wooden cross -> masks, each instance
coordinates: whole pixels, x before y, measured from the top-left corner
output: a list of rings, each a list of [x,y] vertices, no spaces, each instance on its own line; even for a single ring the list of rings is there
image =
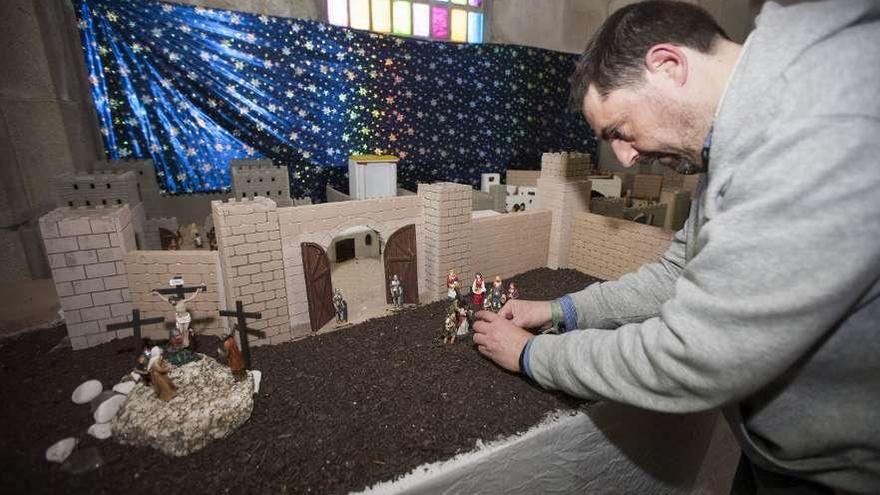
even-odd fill
[[[171,294],[176,295],[180,299],[184,299],[184,295],[187,293],[192,293],[199,289],[206,293],[207,289],[206,283],[201,285],[199,286],[192,286],[188,287],[182,286],[178,286],[167,288],[155,289],[154,292],[165,295]]]
[[[141,333],[141,327],[152,324],[165,323],[165,317],[158,317],[143,319],[140,318],[140,311],[137,309],[133,309],[132,312],[131,321],[127,322],[111,324],[107,324],[107,331],[112,331],[130,328],[133,328],[135,338],[136,342],[141,341],[142,338]]]
[[[248,339],[248,332],[262,337],[266,334],[260,331],[247,329],[246,322],[246,318],[257,319],[261,319],[261,312],[254,312],[248,313],[244,312],[242,300],[236,300],[236,311],[222,310],[219,312],[221,316],[232,317],[236,317],[238,324],[242,355],[244,359],[246,369],[251,369],[250,349]]]

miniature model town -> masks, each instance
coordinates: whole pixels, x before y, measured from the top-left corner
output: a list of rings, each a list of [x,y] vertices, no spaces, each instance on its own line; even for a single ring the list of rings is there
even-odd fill
[[[419,440],[423,454],[414,456],[407,440],[398,446],[379,431],[363,435],[363,442],[388,444],[382,459],[361,462],[353,451],[344,464],[360,473],[349,482],[322,475],[327,466],[301,479],[290,478],[295,463],[277,461],[286,445],[321,457],[323,439],[305,450],[302,427],[315,421],[327,423],[313,434],[331,436],[340,425],[319,411],[329,408],[346,411],[339,419],[379,407],[383,415],[399,416],[402,397],[396,389],[397,373],[419,369],[427,385],[400,420],[411,423],[423,415],[450,414],[444,404],[474,419],[458,402],[493,400],[493,410],[506,409],[510,419],[495,425],[495,435],[507,436],[533,426],[543,415],[573,406],[512,375],[492,371],[491,390],[468,391],[473,376],[495,368],[475,351],[470,335],[477,311],[498,311],[512,298],[552,298],[584,287],[593,280],[612,278],[662,254],[672,233],[651,224],[675,222],[660,199],[682,194],[661,189],[662,177],[629,177],[629,189],[622,190],[623,179],[592,170],[589,156],[575,153],[545,153],[540,171],[510,171],[504,186],[496,174],[485,174],[480,192],[456,183],[419,184],[415,193],[397,188],[396,158],[387,156],[351,157],[349,195],[328,187],[326,204],[284,198],[287,174],[265,161],[232,164],[233,190],[228,199],[195,197],[179,222],[169,201],[159,193],[148,161],[97,164],[92,175],[58,177],[54,187],[59,207],[39,220],[61,306],[73,361],[89,360],[88,373],[71,373],[70,396],[77,417],[82,434],[63,435],[42,446],[44,459],[62,468],[48,483],[63,487],[63,475],[116,471],[106,456],[118,445],[133,448],[157,465],[194,467],[198,461],[171,461],[233,450],[247,450],[246,470],[279,469],[288,477],[271,483],[272,490],[317,488],[324,492],[347,491],[397,477],[423,463],[444,459],[477,440],[464,417],[450,422],[457,433],[441,441]],[[364,417],[357,428],[368,432],[376,418]],[[278,436],[261,447],[247,437]],[[528,395],[532,408],[507,400]],[[279,408],[282,425],[264,407]],[[271,198],[259,192],[267,187],[277,188]],[[192,204],[211,208],[203,217]],[[441,403],[430,406],[437,392]],[[179,468],[169,468],[168,481]],[[594,181],[602,192],[592,193]]]

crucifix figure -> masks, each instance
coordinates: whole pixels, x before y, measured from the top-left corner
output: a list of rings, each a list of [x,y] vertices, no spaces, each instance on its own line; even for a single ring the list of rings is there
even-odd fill
[[[172,288],[152,290],[152,293],[171,305],[175,308],[175,327],[171,331],[169,338],[169,344],[172,352],[176,352],[189,347],[190,343],[190,325],[192,321],[192,317],[187,310],[186,304],[195,299],[199,293],[206,289],[206,285],[194,287],[184,287],[182,278],[176,277],[171,280]],[[192,293],[192,296],[186,297],[186,293]],[[168,297],[164,297],[167,293]]]
[[[248,338],[249,333],[263,337],[264,333],[260,331],[248,329],[246,323],[246,318],[255,319],[261,319],[261,312],[254,312],[248,313],[244,312],[242,301],[238,300],[236,303],[236,311],[222,310],[219,312],[221,316],[233,317],[237,318],[237,322],[236,327],[238,328],[241,345],[241,351],[243,356],[246,369],[251,369],[251,362]]]
[[[142,336],[141,327],[152,324],[165,323],[165,317],[158,317],[142,319],[140,317],[140,311],[137,309],[132,309],[131,321],[120,323],[108,324],[106,328],[107,331],[112,331],[130,328],[132,327],[135,341],[138,345],[142,340]]]

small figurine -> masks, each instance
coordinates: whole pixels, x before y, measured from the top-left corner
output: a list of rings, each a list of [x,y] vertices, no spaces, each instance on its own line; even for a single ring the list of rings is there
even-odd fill
[[[449,343],[454,343],[456,337],[458,325],[456,319],[457,321],[457,316],[453,313],[449,313],[446,318],[444,325],[444,331],[442,335],[442,341],[444,344]]]
[[[507,297],[500,275],[496,275],[490,294],[491,306],[491,310],[495,312],[499,311],[506,301]]]
[[[404,289],[402,284],[397,274],[393,274],[390,286],[390,291],[393,305],[394,309],[402,309],[403,305],[403,299]]]
[[[144,340],[144,347],[137,359],[137,364],[133,370],[134,374],[138,376],[135,381],[143,380],[146,385],[151,385],[150,377],[147,366],[151,356],[151,347]]]
[[[197,249],[201,249],[203,246],[203,241],[198,231],[196,231],[193,238],[194,244]]]
[[[520,297],[518,289],[515,284],[514,282],[510,282],[508,288],[507,294],[507,298],[508,300],[517,299]]]
[[[229,366],[233,376],[238,381],[246,376],[246,370],[245,363],[236,341],[235,336],[239,328],[238,324],[234,324],[230,333],[221,337],[222,345],[217,349],[218,355],[224,359]]]
[[[159,399],[167,402],[175,397],[177,388],[167,375],[170,370],[170,368],[162,356],[162,351],[158,346],[154,346],[150,352],[150,357],[147,369],[155,394]]]
[[[460,293],[460,286],[461,286],[459,277],[456,274],[454,269],[450,269],[449,274],[447,277],[447,298],[450,300],[457,299]]]
[[[472,296],[472,303],[478,308],[482,308],[486,290],[484,281],[483,277],[481,273],[477,272],[471,288]]]
[[[456,334],[459,336],[466,336],[470,331],[470,327],[472,316],[471,311],[463,305],[461,304],[459,299],[454,300],[449,309],[448,313],[456,318],[457,328]]]
[[[341,289],[337,288],[334,290],[334,294],[332,301],[335,311],[337,324],[344,324],[348,322],[347,302],[344,300]]]
[[[167,247],[167,250],[179,250],[178,244],[176,238],[171,238]]]
[[[176,321],[175,326],[169,337],[172,350],[178,350],[189,347],[191,331],[190,326],[192,319],[191,315],[187,310],[186,303],[190,302],[196,298],[202,289],[198,287],[191,297],[180,299],[175,296],[166,297],[154,290],[152,294],[156,295],[166,302],[174,306],[176,315],[175,314]]]

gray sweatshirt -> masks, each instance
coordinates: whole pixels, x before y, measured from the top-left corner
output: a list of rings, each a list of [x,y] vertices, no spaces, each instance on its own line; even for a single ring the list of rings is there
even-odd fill
[[[568,321],[581,330],[534,337],[523,356],[527,373],[543,387],[562,390],[574,396],[612,400],[658,411],[687,412],[722,407],[747,455],[761,466],[857,493],[880,493],[880,130],[880,1],[849,0],[782,7],[766,4],[731,79],[714,125],[709,172],[696,196],[687,225],[677,235],[660,262],[568,296]]]

